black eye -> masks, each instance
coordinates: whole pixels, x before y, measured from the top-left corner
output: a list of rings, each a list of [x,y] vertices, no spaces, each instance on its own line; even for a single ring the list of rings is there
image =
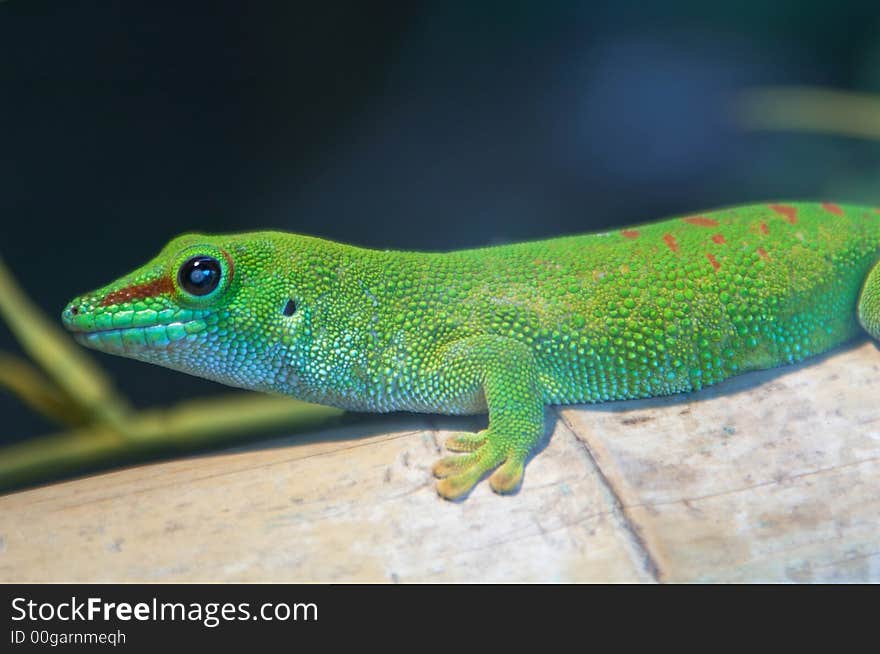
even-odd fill
[[[293,315],[296,312],[297,308],[296,302],[292,299],[289,299],[285,305],[282,312],[284,316],[289,317]]]
[[[207,256],[196,256],[187,260],[180,268],[178,274],[178,281],[180,285],[186,292],[196,296],[204,296],[216,289],[220,281],[222,269],[217,259]]]

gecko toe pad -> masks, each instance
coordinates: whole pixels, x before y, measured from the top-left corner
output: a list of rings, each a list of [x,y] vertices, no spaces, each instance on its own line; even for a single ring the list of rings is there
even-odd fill
[[[490,486],[496,493],[505,494],[515,492],[519,487],[523,477],[524,465],[524,461],[519,458],[509,457],[491,476],[489,480]]]

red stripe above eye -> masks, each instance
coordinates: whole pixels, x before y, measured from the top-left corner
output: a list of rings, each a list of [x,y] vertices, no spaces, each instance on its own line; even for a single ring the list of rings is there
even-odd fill
[[[122,304],[149,297],[154,297],[173,292],[174,288],[173,282],[170,277],[165,276],[151,281],[133,285],[110,292],[104,297],[99,306],[108,306]]]

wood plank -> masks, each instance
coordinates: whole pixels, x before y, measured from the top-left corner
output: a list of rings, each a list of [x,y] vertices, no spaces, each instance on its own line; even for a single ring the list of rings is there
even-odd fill
[[[867,342],[800,365],[741,376],[700,393],[670,398],[555,409],[547,416],[553,436],[528,467],[522,491],[512,497],[495,496],[484,482],[465,501],[450,503],[437,498],[429,472],[448,430],[479,428],[483,420],[400,415],[303,436],[260,441],[248,447],[124,469],[0,497],[0,581],[794,581],[879,581],[880,565],[880,352]]]
[[[379,434],[363,437],[365,427],[354,425],[302,439],[281,439],[236,451],[142,466],[0,497],[0,536],[5,544],[0,555],[0,581],[357,581],[650,580],[642,555],[635,547],[582,445],[559,420],[549,446],[530,466],[525,489],[514,498],[497,497],[484,483],[465,502],[449,503],[436,496],[430,471],[446,432],[435,430],[423,419],[400,416],[371,427]],[[449,419],[441,425],[459,429],[479,426],[473,419]]]
[[[563,418],[588,447],[623,506],[626,515],[655,558],[661,581],[880,581],[880,355],[873,343],[864,343],[803,364],[745,375],[695,394],[637,402],[625,402],[588,409],[560,409]]]

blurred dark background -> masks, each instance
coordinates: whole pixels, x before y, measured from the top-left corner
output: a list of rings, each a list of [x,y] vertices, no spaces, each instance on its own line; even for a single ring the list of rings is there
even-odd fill
[[[823,199],[880,204],[880,143],[823,135],[745,131],[731,116],[740,90],[761,85],[809,85],[880,93],[880,5],[874,0],[707,3],[695,0],[574,2],[275,2],[103,2],[0,0],[0,253],[31,297],[53,318],[75,294],[102,285],[153,256],[168,239],[183,231],[291,230],[381,248],[447,249],[589,231],[726,205],[773,199]],[[126,394],[141,408],[220,390],[212,383],[148,365],[95,353]],[[1,440],[13,440],[55,429],[0,391]],[[6,327],[0,323],[0,350],[18,350]]]

